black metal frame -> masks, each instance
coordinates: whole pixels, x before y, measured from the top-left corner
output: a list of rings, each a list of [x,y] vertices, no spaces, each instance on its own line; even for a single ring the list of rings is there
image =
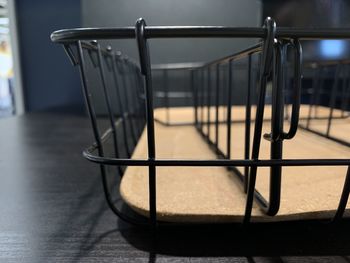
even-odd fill
[[[84,151],[83,156],[93,162],[100,164],[103,185],[107,201],[113,212],[124,220],[139,225],[149,225],[154,228],[161,222],[157,222],[156,195],[156,166],[223,166],[235,172],[241,178],[247,197],[243,223],[250,223],[254,197],[266,215],[274,216],[279,210],[281,182],[281,166],[349,166],[341,198],[334,219],[336,221],[343,217],[350,190],[350,159],[283,159],[283,140],[292,139],[297,131],[299,118],[301,79],[301,49],[300,40],[309,39],[325,39],[350,38],[350,30],[342,29],[319,30],[284,28],[277,28],[275,23],[271,18],[267,18],[262,28],[200,27],[164,27],[146,26],[144,19],[138,19],[134,27],[114,28],[76,29],[55,31],[51,36],[52,41],[63,44],[73,64],[79,66],[85,100],[92,125],[95,141],[93,145]],[[254,46],[230,56],[208,63],[191,67],[195,117],[195,127],[219,157],[214,160],[162,160],[155,157],[154,112],[151,65],[148,38],[203,38],[260,38],[261,42]],[[147,166],[149,174],[149,201],[150,213],[149,220],[141,221],[131,218],[119,211],[113,202],[108,187],[105,165],[117,166],[122,176],[124,166]],[[232,120],[231,105],[234,60],[248,58],[248,85],[246,102],[245,135],[245,145],[244,160],[232,160],[230,150],[231,141],[230,132]],[[104,134],[100,135],[88,86],[84,50],[98,53],[96,66],[99,70],[103,94],[108,111],[110,127]],[[219,148],[218,127],[221,122],[218,115],[220,66],[226,63],[228,67],[227,112],[226,126],[228,134],[226,154]],[[286,51],[290,46],[294,53],[294,78],[292,109],[288,133],[283,131],[284,112],[284,96]],[[266,160],[259,159],[259,154],[263,123],[266,92],[266,83],[272,79],[272,101],[271,133],[263,135],[264,139],[269,140],[271,144],[271,158]],[[136,39],[139,52],[139,66],[134,62],[109,48],[103,50],[95,39]],[[120,99],[121,95],[117,93],[119,110],[121,114],[116,121],[111,105],[110,96],[105,79],[106,70],[103,61],[113,76],[116,88],[119,84],[118,79],[123,79],[123,87],[126,92],[133,92],[133,109],[126,97],[124,106]],[[135,146],[145,123],[147,130],[148,156],[147,160],[131,159],[132,146],[128,145],[127,132],[129,128]],[[251,119],[251,92],[253,84],[252,55],[260,52],[260,58],[257,108],[255,119]],[[268,202],[255,188],[258,167],[270,167],[270,192]],[[210,121],[211,70],[214,66],[216,71],[215,108],[215,119]],[[122,157],[118,151],[118,141],[116,128],[122,126],[124,144],[127,154],[126,158]],[[105,156],[103,142],[112,136],[116,156],[110,157]],[[199,85],[194,85],[199,76],[204,81],[204,73],[208,74],[206,89],[200,90]],[[252,149],[250,153],[250,126],[252,121],[255,121]],[[210,129],[211,124],[215,125],[215,139],[211,140]],[[236,167],[244,167],[244,174],[240,173]],[[147,110],[143,120],[142,106]],[[203,116],[205,107],[207,112],[207,119]],[[92,44],[83,40],[95,40]]]

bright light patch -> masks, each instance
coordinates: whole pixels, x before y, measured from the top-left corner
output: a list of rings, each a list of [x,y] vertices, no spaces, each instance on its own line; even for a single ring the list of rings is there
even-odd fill
[[[341,56],[345,50],[345,44],[343,40],[322,40],[320,44],[321,51],[322,55],[326,57],[333,58]]]

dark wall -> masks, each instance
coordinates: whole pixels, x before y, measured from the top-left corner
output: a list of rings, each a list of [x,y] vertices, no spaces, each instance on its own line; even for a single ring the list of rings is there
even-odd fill
[[[21,64],[25,102],[25,107],[28,112],[60,108],[64,110],[77,111],[82,111],[83,107],[83,102],[80,87],[79,75],[76,70],[71,65],[63,49],[60,45],[54,44],[50,41],[50,34],[55,30],[81,26],[81,4],[79,0],[57,0],[53,1],[39,0],[16,0],[16,6]]]
[[[287,26],[294,27],[305,27],[309,28],[318,27],[324,28],[341,27],[349,27],[350,25],[349,15],[350,3],[348,0],[309,0],[305,1],[295,0],[286,0],[282,1],[278,0],[263,0],[263,13],[264,17],[269,16],[273,17],[276,21],[277,25],[285,27]]]
[[[278,26],[284,27],[319,28],[349,28],[350,24],[350,1],[346,0],[310,0],[306,1],[294,0],[287,0],[283,1],[273,0],[263,0],[263,16],[270,16],[274,18]],[[302,41],[303,55],[303,61],[316,63],[320,61],[350,59],[350,41],[342,39],[332,40],[310,40]],[[315,85],[317,69],[304,67],[303,69],[302,98],[302,103],[310,103],[315,86],[318,90],[318,100],[313,103],[330,106],[330,96],[336,70],[334,66],[324,68],[322,72],[323,84]],[[336,101],[336,107],[343,107],[342,102]],[[341,79],[338,84],[343,85]]]
[[[350,1],[346,0],[310,0],[306,1],[294,0],[287,0],[283,1],[273,0],[263,0],[263,17],[269,16],[274,18],[278,26],[283,27],[321,28],[350,28],[350,21],[349,17],[350,13]],[[303,41],[303,59],[312,61],[323,60],[331,60],[336,59],[349,58],[350,54],[350,41],[346,40],[322,40],[320,41]]]
[[[143,16],[148,25],[193,26],[201,26],[210,25],[246,27],[261,25],[261,2],[257,0],[163,0],[102,0],[98,1],[92,0],[83,0],[82,5],[82,26],[87,27],[109,27],[134,26],[136,19]],[[165,63],[194,62],[201,62],[208,61],[232,54],[257,42],[257,39],[151,39],[149,43],[152,64]],[[172,106],[180,106],[192,104],[192,99],[181,97],[177,94],[190,92],[190,75],[188,71],[170,72],[167,76],[167,83],[169,91],[175,96],[169,100]],[[118,40],[120,41],[109,42],[115,50],[119,50],[138,61],[138,56],[135,40]],[[153,88],[155,92],[155,106],[162,106],[165,100],[161,97],[157,98],[157,94],[164,90],[165,82],[161,73],[153,72]],[[236,76],[238,82],[245,81],[246,77],[243,71]],[[97,112],[103,113],[102,104],[96,103]],[[243,97],[239,94],[244,92],[246,86],[242,86],[242,90],[237,90],[237,97]],[[96,85],[92,88],[98,89],[100,85]]]
[[[198,26],[205,25],[238,26],[256,26],[261,25],[261,1],[253,0],[171,0],[101,0],[97,1],[93,0],[84,0],[82,3],[82,24],[87,27],[104,26],[114,27],[121,26],[133,26],[137,18],[142,17],[145,19],[148,25],[177,25],[181,26],[188,25]],[[227,55],[248,45],[257,41],[253,39],[222,39],[218,40],[208,39],[164,39],[162,40],[151,40],[150,45],[151,59],[153,63],[185,62],[202,61],[210,60],[222,56]],[[115,42],[114,47],[131,56],[137,58],[135,41],[127,40]]]

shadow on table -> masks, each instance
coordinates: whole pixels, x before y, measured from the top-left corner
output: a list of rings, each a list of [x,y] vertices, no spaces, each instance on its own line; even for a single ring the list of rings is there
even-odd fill
[[[350,255],[350,219],[335,225],[326,222],[314,221],[307,221],[251,224],[248,228],[238,224],[233,224],[190,226],[159,228],[155,238],[149,229],[143,229],[135,227],[125,227],[126,223],[119,221],[121,233],[128,242],[137,248],[144,251],[148,251],[149,253],[191,257],[225,257],[232,256],[249,258],[254,261],[251,257],[267,256],[271,257],[288,256],[307,256],[346,255]],[[344,257],[342,262],[350,262],[348,258]]]

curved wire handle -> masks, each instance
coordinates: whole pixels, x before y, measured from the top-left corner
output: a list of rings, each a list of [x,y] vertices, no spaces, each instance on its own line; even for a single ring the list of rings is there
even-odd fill
[[[301,70],[302,66],[302,48],[300,43],[298,39],[293,39],[295,40],[283,41],[281,42],[281,46],[276,47],[284,50],[290,46],[293,48],[294,54],[294,80],[293,97],[292,110],[290,122],[290,126],[288,132],[284,132],[283,128],[279,128],[277,124],[271,133],[264,134],[264,139],[274,142],[279,141],[286,139],[292,139],[296,134],[298,128],[299,120],[300,107],[301,95],[301,84],[302,74]],[[282,92],[274,95],[279,97],[274,98],[281,103],[283,103]],[[281,57],[286,55],[284,53],[282,56],[282,50],[279,51]],[[282,112],[273,112],[273,114],[282,114]],[[281,64],[277,67],[279,71],[282,66]],[[279,85],[285,86],[281,82]],[[283,107],[279,109],[283,112]],[[278,73],[282,76],[282,72]]]
[[[302,48],[299,40],[297,39],[293,39],[295,40],[290,41],[289,45],[293,47],[294,53],[294,89],[292,109],[290,124],[290,127],[288,132],[282,132],[282,139],[292,139],[296,134],[299,122],[300,104],[301,98],[301,88],[302,72],[301,67],[302,69]]]

